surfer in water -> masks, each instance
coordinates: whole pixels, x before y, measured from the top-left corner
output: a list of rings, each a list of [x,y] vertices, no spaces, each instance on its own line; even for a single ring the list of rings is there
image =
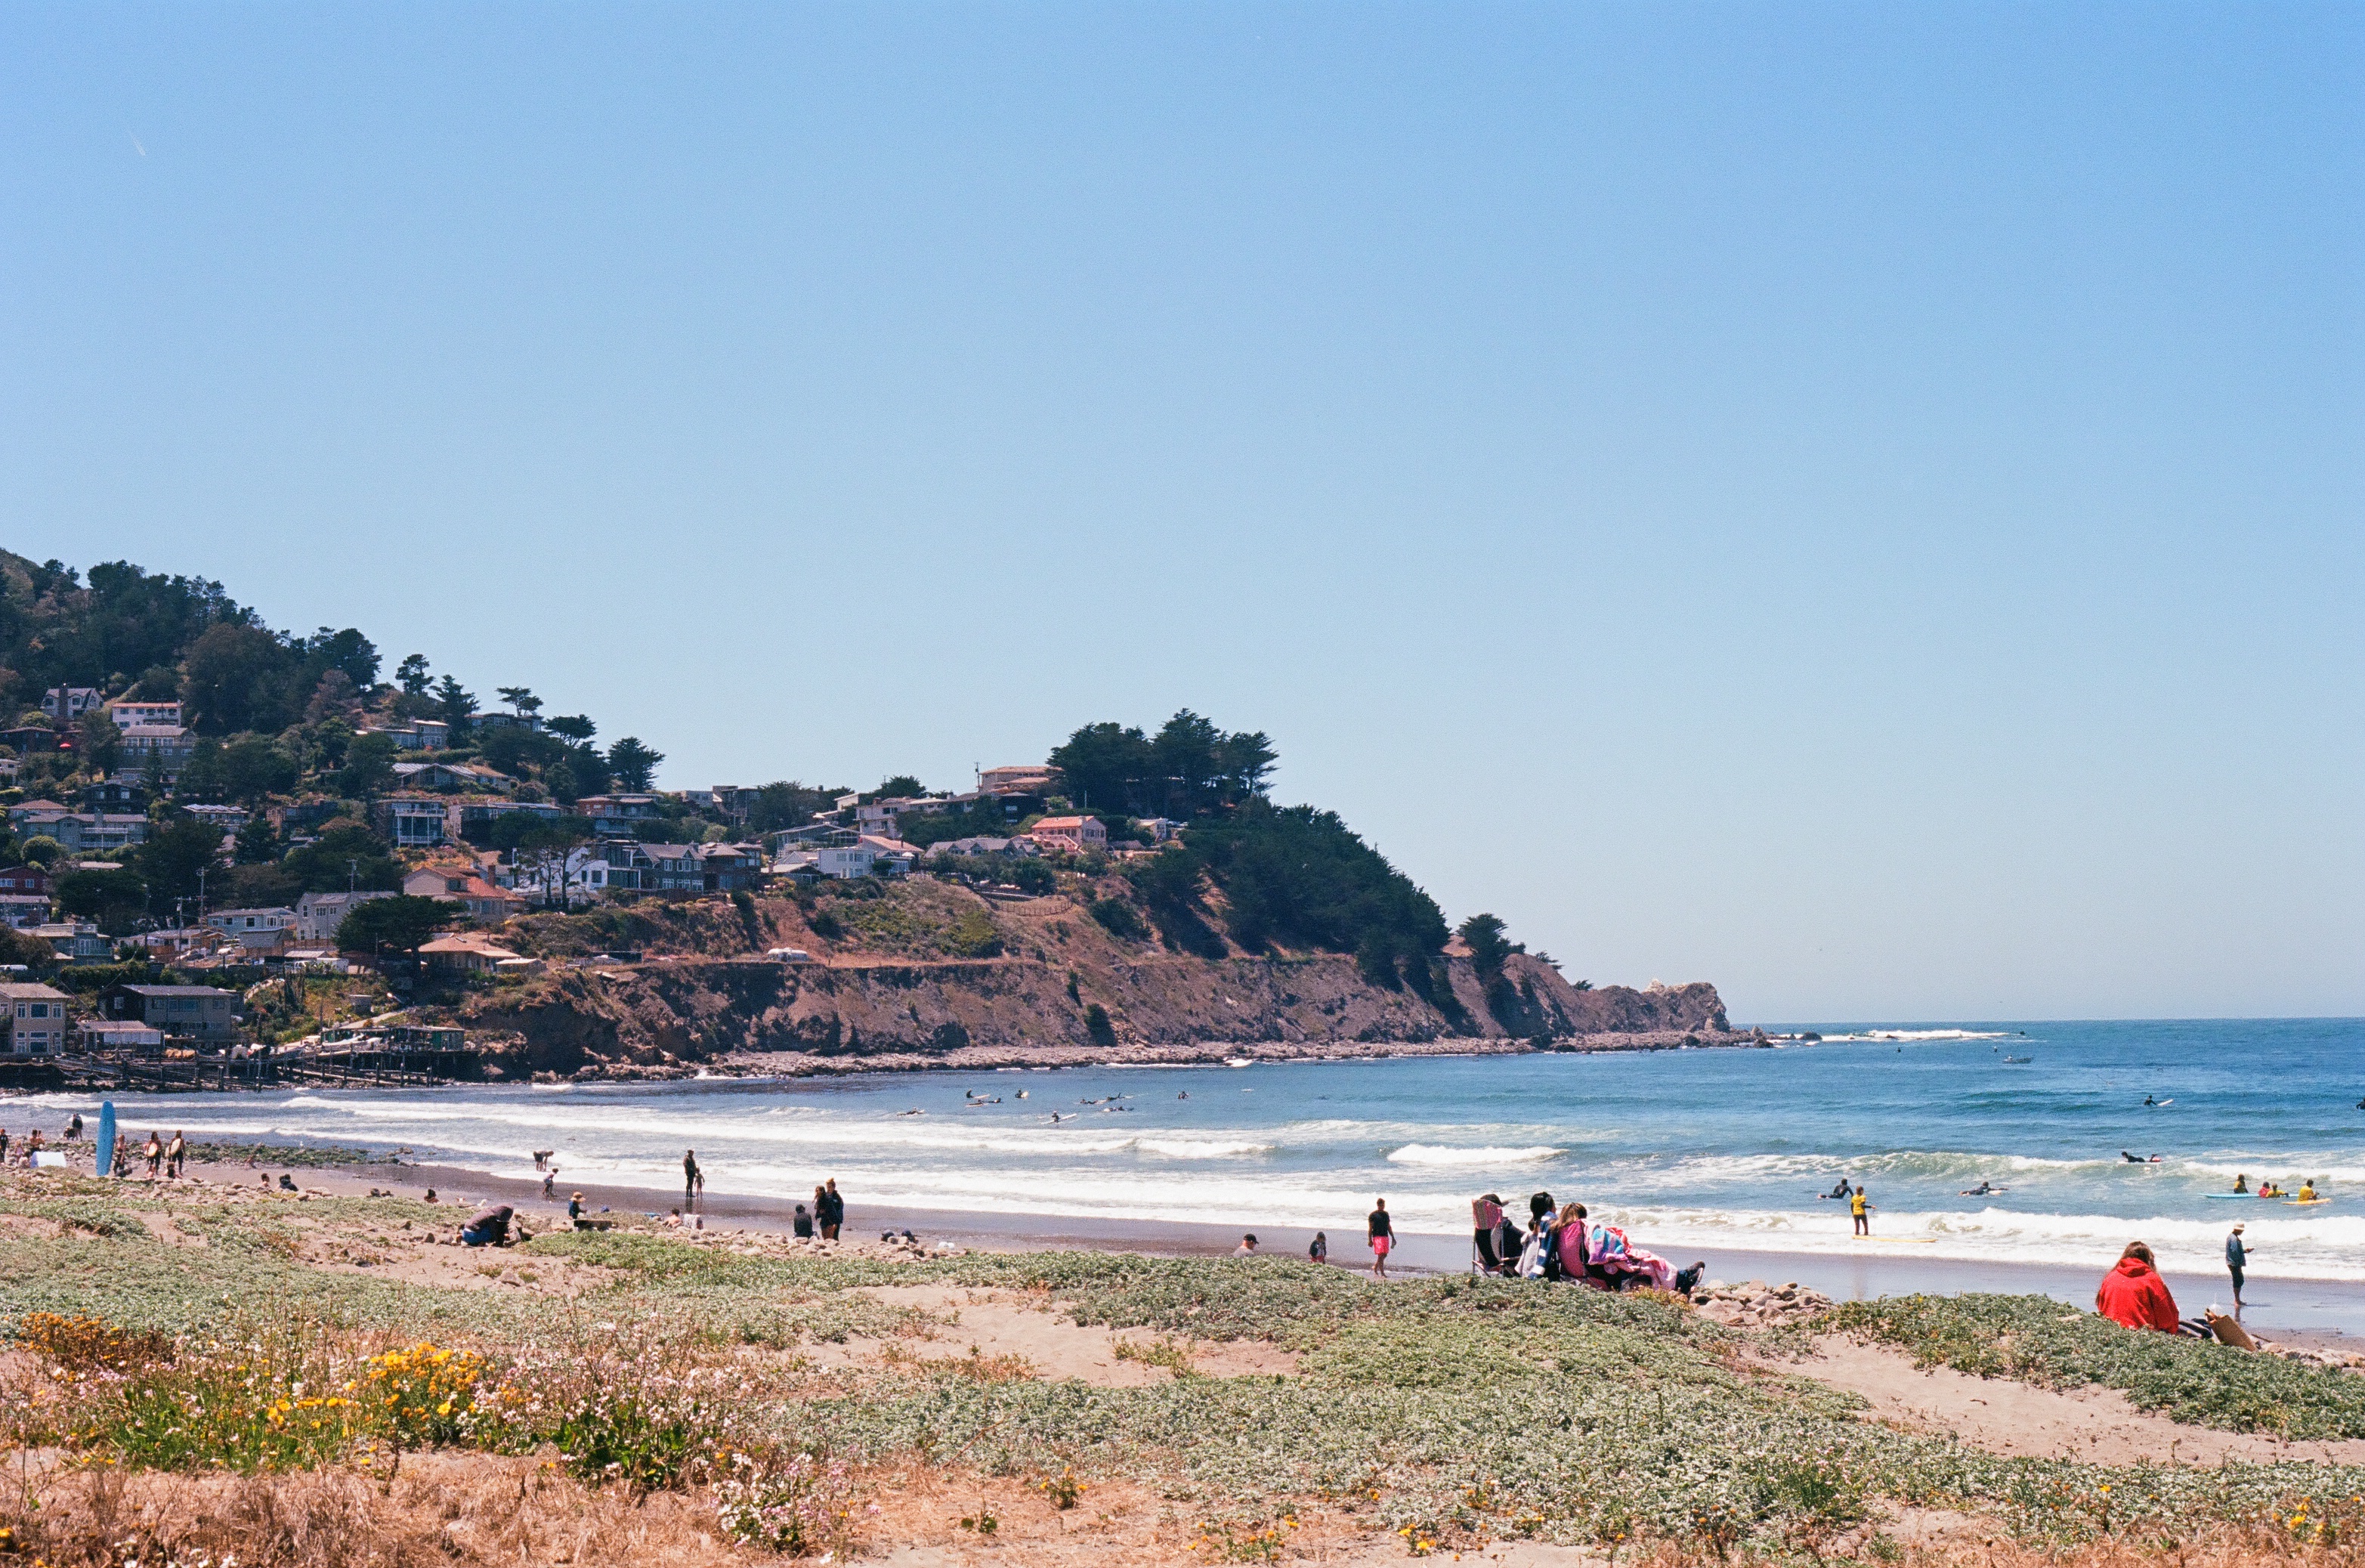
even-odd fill
[[[1848,1180],[1843,1176],[1831,1192],[1818,1195],[1820,1200],[1843,1200],[1850,1196],[1850,1187]]]
[[[2162,1157],[2157,1153],[2147,1158],[2136,1156],[2128,1151],[2122,1149],[2122,1155],[2124,1161],[2130,1163],[2158,1163],[2162,1161]]]
[[[1975,1189],[1963,1190],[1958,1195],[1977,1195],[1981,1196],[2007,1192],[2008,1188],[1996,1187],[1984,1179]]]
[[[2147,1095],[2145,1103],[2146,1106],[2155,1106],[2158,1103],[2152,1096]]]

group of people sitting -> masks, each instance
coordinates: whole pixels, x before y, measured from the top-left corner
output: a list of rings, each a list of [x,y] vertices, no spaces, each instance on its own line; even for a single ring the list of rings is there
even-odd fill
[[[1473,1201],[1474,1239],[1478,1271],[1508,1277],[1575,1282],[1608,1291],[1651,1287],[1689,1294],[1705,1271],[1704,1261],[1683,1269],[1632,1244],[1620,1227],[1590,1223],[1586,1205],[1574,1202],[1556,1206],[1550,1193],[1539,1191],[1529,1199],[1530,1219],[1523,1232],[1497,1195],[1491,1193]]]

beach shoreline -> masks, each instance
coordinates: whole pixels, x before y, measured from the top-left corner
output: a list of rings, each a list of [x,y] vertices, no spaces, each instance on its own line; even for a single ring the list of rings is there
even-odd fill
[[[1706,1281],[1798,1282],[1842,1302],[1905,1294],[2044,1294],[2090,1311],[2102,1271],[2068,1265],[1918,1257],[1833,1237],[1832,1248],[1783,1251],[1718,1248],[1671,1259],[1679,1266],[1706,1262]],[[924,1241],[989,1251],[1101,1250],[1182,1258],[1227,1257],[1245,1232],[1216,1224],[925,1208],[866,1204],[858,1191],[847,1193],[846,1240],[909,1230]],[[484,1203],[509,1203],[532,1230],[565,1224],[565,1204],[578,1191],[590,1213],[663,1219],[681,1206],[677,1193],[559,1179],[546,1201],[538,1182],[436,1164],[382,1163],[320,1167],[190,1164],[192,1177],[236,1185],[274,1182],[285,1170],[303,1190],[335,1196],[364,1196],[373,1189],[417,1198],[430,1190],[454,1209],[454,1225]],[[2253,1273],[2244,1322],[2281,1340],[2320,1345],[2365,1338],[2365,1303],[2349,1282],[2278,1279]],[[782,1198],[718,1192],[704,1195],[697,1209],[710,1229],[788,1233],[801,1193]],[[1471,1259],[1470,1238],[1405,1230],[1389,1260],[1391,1274],[1410,1278],[1467,1271]],[[2225,1278],[2172,1269],[2163,1275],[2184,1312],[2196,1316],[2205,1305],[2231,1309]],[[1326,1234],[1332,1266],[1367,1269],[1371,1257],[1351,1215]],[[1266,1254],[1303,1256],[1313,1230],[1277,1225],[1254,1231]]]

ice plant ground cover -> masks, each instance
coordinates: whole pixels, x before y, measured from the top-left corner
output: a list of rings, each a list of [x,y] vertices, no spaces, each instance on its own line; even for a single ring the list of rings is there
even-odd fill
[[[9,1441],[84,1465],[182,1474],[392,1473],[434,1451],[506,1455],[630,1496],[697,1495],[713,1529],[753,1549],[842,1552],[866,1527],[868,1477],[909,1469],[1044,1488],[1147,1487],[1188,1517],[1202,1555],[1286,1555],[1301,1513],[1345,1516],[1416,1556],[1507,1537],[1810,1558],[1869,1543],[1904,1508],[1978,1516],[2032,1541],[2176,1540],[2231,1524],[2317,1549],[2353,1539],[2365,1472],[2309,1463],[2119,1467],[2013,1458],[1868,1423],[1854,1396],[1744,1362],[1747,1338],[1667,1301],[1455,1277],[1377,1285],[1352,1271],[1278,1260],[1166,1260],[1084,1252],[818,1260],[638,1231],[549,1235],[500,1254],[420,1244],[454,1214],[401,1200],[213,1195],[8,1173],[0,1191],[0,1323],[15,1338]],[[1952,1365],[2040,1382],[2103,1381],[2186,1421],[2277,1431],[2344,1432],[2360,1379],[2070,1318],[2057,1304],[1971,1297],[1842,1312],[1840,1321]],[[992,1293],[1071,1322],[1152,1335],[1130,1387],[1036,1375],[1020,1358],[923,1354],[959,1309],[901,1305],[881,1285]],[[1247,1338],[1290,1351],[1290,1375],[1194,1374],[1192,1352]],[[448,1270],[489,1271],[470,1288],[391,1277],[403,1248]]]
[[[2124,1391],[2135,1405],[2191,1424],[2307,1439],[2365,1438],[2365,1378],[2169,1336],[2129,1332],[2108,1321],[2043,1296],[1983,1295],[1955,1297],[1911,1295],[1844,1305],[1830,1315],[1831,1327],[1900,1346],[1925,1365],[1941,1364],[1979,1375],[2004,1376],[2052,1388],[2098,1384]]]

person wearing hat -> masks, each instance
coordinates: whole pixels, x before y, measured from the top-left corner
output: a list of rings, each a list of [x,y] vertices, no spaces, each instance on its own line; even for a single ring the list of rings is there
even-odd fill
[[[2242,1290],[2247,1262],[2247,1249],[2243,1239],[2244,1225],[2239,1223],[2234,1226],[2225,1244],[2225,1259],[2231,1278],[2233,1294],[2237,1317],[2242,1307]]]

